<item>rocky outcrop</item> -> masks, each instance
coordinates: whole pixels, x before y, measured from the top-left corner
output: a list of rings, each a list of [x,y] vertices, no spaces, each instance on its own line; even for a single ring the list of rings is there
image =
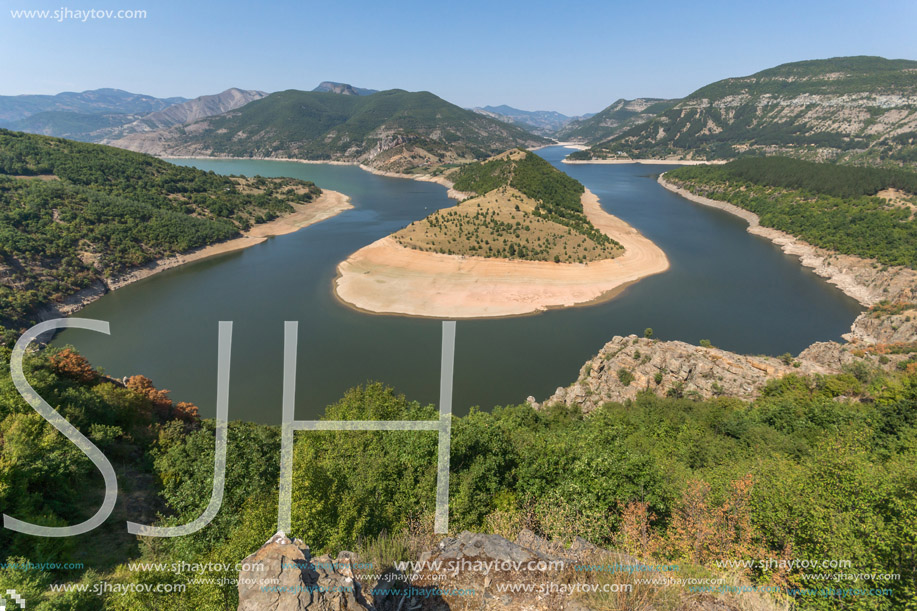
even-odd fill
[[[355,87],[349,84],[330,81],[324,81],[311,91],[320,92],[326,92],[345,95],[370,95],[377,92],[377,90]]]
[[[827,374],[833,371],[817,362],[803,359],[792,359],[787,362],[771,357],[741,355],[711,347],[700,347],[678,341],[660,341],[631,335],[626,337],[616,336],[601,349],[598,354],[581,368],[578,381],[566,388],[560,388],[542,405],[560,404],[580,406],[587,413],[608,402],[621,402],[635,399],[639,392],[648,390],[664,396],[702,398],[726,396],[749,400],[756,398],[767,381],[790,374]]]
[[[587,611],[604,608],[600,603],[591,603],[572,588],[573,584],[588,581],[593,575],[576,571],[574,565],[599,561],[606,564],[637,564],[638,560],[631,556],[605,551],[577,537],[570,546],[546,540],[524,529],[514,542],[498,535],[463,532],[456,537],[444,538],[431,550],[421,553],[416,559],[417,573],[407,575],[387,567],[375,567],[364,570],[370,563],[362,562],[350,552],[341,552],[334,558],[328,555],[313,557],[304,542],[279,533],[243,561],[238,581],[239,611],[363,610],[382,611],[452,611],[486,609],[494,611],[526,610],[531,611]],[[554,584],[554,591],[509,591],[500,584]]]
[[[281,532],[273,536],[257,551],[243,560],[238,582],[239,600],[238,611],[298,611],[302,610],[323,611],[370,609],[374,608],[363,596],[360,584],[354,580],[353,555],[343,551],[335,558],[324,556],[312,558],[309,548],[298,539],[291,540]]]
[[[478,611],[595,611],[612,608],[632,608],[635,601],[647,600],[633,576],[654,562],[599,548],[578,537],[569,545],[543,539],[529,530],[522,530],[513,542],[499,535],[467,532],[443,539],[431,549],[413,558],[418,572],[408,575],[387,567],[362,568],[373,566],[348,552],[312,557],[305,543],[278,533],[242,563],[238,581],[239,611],[356,611]],[[678,611],[737,611],[740,607],[735,596],[710,593],[699,595],[671,587],[666,598]],[[619,567],[592,571],[593,567]],[[615,600],[614,592],[623,594]]]
[[[865,312],[856,319],[849,334],[844,337],[853,343],[880,344],[909,343],[917,341],[917,305],[903,308],[900,313],[888,314],[873,311]],[[905,303],[914,304],[913,300]]]
[[[917,343],[917,271],[909,268],[884,266],[874,260],[839,254],[814,246],[787,233],[761,226],[757,215],[734,205],[698,195],[668,181],[663,173],[657,181],[664,187],[694,202],[724,210],[744,219],[749,223],[748,231],[771,240],[786,253],[799,257],[801,263],[870,309],[857,317],[845,338],[848,343],[818,342],[807,348],[796,358],[784,360],[765,357],[752,357],[675,341],[661,342],[634,337],[616,337],[602,348],[597,356],[583,365],[578,381],[566,388],[561,388],[540,404],[531,396],[528,402],[536,406],[556,404],[576,405],[588,412],[605,403],[634,399],[639,391],[649,390],[661,395],[706,398],[727,396],[753,400],[768,381],[792,373],[805,375],[838,373],[857,362],[890,370],[909,358],[909,354],[886,350],[884,346]]]
[[[578,576],[573,567],[601,557],[605,563],[637,563],[636,559],[622,554],[610,554],[578,537],[570,548],[539,537],[529,530],[523,530],[514,543],[498,535],[463,532],[456,537],[444,539],[436,549],[422,554],[418,560],[426,566],[442,566],[440,571],[425,570],[418,575],[415,585],[439,589],[443,606],[424,604],[421,608],[427,611],[435,609],[448,609],[455,611],[486,609],[496,611],[528,610],[532,611],[549,610],[586,611],[602,607],[564,591],[563,586],[569,586],[583,579],[581,572]],[[555,584],[556,591],[536,591],[541,584]],[[525,585],[535,586],[535,591],[525,591]],[[504,586],[522,586],[515,592]]]

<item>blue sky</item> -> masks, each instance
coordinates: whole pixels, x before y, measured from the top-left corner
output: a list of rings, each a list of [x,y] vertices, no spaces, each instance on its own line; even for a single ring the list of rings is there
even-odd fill
[[[0,94],[42,93],[112,87],[161,96],[195,96],[218,92],[232,86],[270,91],[313,88],[320,80],[335,80],[378,89],[429,90],[461,106],[508,104],[525,109],[550,109],[572,114],[598,111],[616,99],[642,96],[680,97],[705,84],[725,77],[744,75],[785,62],[846,55],[876,55],[917,60],[917,3],[912,0],[811,2],[779,0],[752,3],[740,0],[725,2],[548,2],[505,0],[445,2],[393,2],[204,0],[1,0],[0,27]],[[10,9],[61,9],[142,9],[148,12],[145,20],[91,20],[87,22],[12,19]]]

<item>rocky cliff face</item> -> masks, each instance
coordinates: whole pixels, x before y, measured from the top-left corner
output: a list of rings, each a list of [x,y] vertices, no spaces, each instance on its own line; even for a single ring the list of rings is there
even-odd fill
[[[231,88],[218,94],[202,96],[145,116],[141,119],[121,127],[121,137],[137,132],[145,132],[187,123],[233,110],[241,107],[251,102],[267,96],[266,92],[254,90],[243,90],[236,88]]]
[[[377,90],[355,87],[349,84],[330,81],[324,81],[311,91],[322,92],[327,92],[345,95],[370,95],[377,92]]]
[[[616,336],[601,349],[598,354],[581,368],[578,380],[568,388],[558,388],[554,395],[543,401],[544,405],[559,403],[570,406],[578,405],[587,413],[607,402],[621,402],[635,399],[639,392],[649,390],[663,396],[703,398],[726,396],[749,400],[754,399],[768,380],[790,374],[824,374],[832,372],[829,368],[809,360],[793,359],[786,362],[770,357],[754,357],[737,354],[711,347],[707,348],[676,341],[660,341],[631,335],[626,337]]]
[[[598,158],[616,155],[620,150],[632,157],[661,158],[675,156],[703,159],[731,158],[749,152],[797,156],[809,159],[875,163],[893,161],[913,166],[917,159],[917,62],[869,57],[849,57],[786,64],[745,77],[725,79],[700,89],[654,119],[594,148],[591,155]]]
[[[218,94],[202,96],[147,115],[114,129],[101,131],[94,135],[94,140],[106,144],[140,152],[156,152],[160,148],[156,145],[162,137],[152,133],[166,132],[170,128],[179,126],[238,109],[253,101],[266,97],[268,94],[260,91],[232,88]]]

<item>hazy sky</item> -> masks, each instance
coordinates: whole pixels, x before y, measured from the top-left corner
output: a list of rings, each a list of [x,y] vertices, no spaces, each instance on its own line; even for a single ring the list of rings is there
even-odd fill
[[[809,2],[793,0],[706,2],[683,0],[675,2],[541,2],[505,0],[438,2],[368,2],[288,0],[254,2],[245,0],[0,0],[0,94],[43,93],[110,87],[160,96],[195,96],[218,92],[233,86],[260,90],[310,89],[324,79],[379,89],[429,90],[463,107],[503,103],[529,110],[548,109],[574,114],[598,111],[616,99],[642,96],[679,97],[719,78],[744,75],[785,62],[846,55],[865,55],[917,59],[917,0]],[[13,19],[11,9],[146,9],[146,20],[67,20]]]

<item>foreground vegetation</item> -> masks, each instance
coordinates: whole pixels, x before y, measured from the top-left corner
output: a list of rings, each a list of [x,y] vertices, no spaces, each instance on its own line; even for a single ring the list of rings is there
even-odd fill
[[[728,560],[842,559],[852,564],[838,573],[899,573],[900,581],[869,577],[857,583],[825,581],[804,569],[731,569],[751,583],[784,587],[890,588],[890,596],[844,598],[845,609],[901,609],[917,597],[913,553],[917,522],[917,372],[890,376],[858,368],[847,374],[812,378],[787,377],[768,386],[763,397],[751,405],[732,399],[694,401],[644,394],[631,404],[609,404],[587,416],[563,406],[538,411],[525,404],[454,418],[452,439],[451,530],[489,531],[512,536],[525,526],[546,537],[568,540],[579,535],[602,546],[719,575]],[[118,465],[124,497],[135,499],[98,533],[75,539],[35,539],[0,530],[0,546],[7,562],[84,562],[90,570],[29,572],[0,568],[0,586],[24,592],[37,609],[132,609],[159,604],[159,595],[131,593],[100,598],[91,593],[51,593],[51,583],[188,583],[187,592],[169,595],[169,609],[235,609],[236,586],[218,580],[236,576],[234,570],[206,574],[212,583],[191,583],[201,575],[127,570],[126,560],[234,564],[260,546],[276,530],[279,435],[277,427],[240,423],[230,425],[226,496],[221,511],[210,526],[188,537],[139,541],[118,534],[133,513],[163,510],[163,524],[185,523],[200,515],[210,497],[214,444],[213,421],[199,421],[189,406],[177,407],[141,379],[124,386],[98,376],[74,354],[53,350],[28,358],[26,373],[39,392],[104,449]],[[429,529],[434,509],[437,443],[435,432],[298,432],[295,444],[293,531],[317,552],[356,548],[378,560],[400,560],[412,554],[410,534]],[[49,524],[71,523],[95,509],[102,482],[89,462],[36,415],[15,393],[8,376],[7,349],[0,371],[0,502],[7,513]],[[436,419],[436,409],[411,401],[376,383],[352,390],[326,411],[325,419]],[[799,609],[834,609],[837,599],[802,595],[796,601]],[[145,473],[155,477],[144,502],[136,502]]]
[[[761,224],[795,235],[816,246],[846,254],[875,259],[886,265],[902,265],[917,269],[917,220],[913,217],[917,204],[917,173],[904,171],[819,164],[781,157],[736,160],[725,165],[683,167],[666,173],[666,179],[696,194],[734,204],[757,214]]]
[[[293,210],[290,204],[311,202],[321,191],[311,183],[289,179],[249,179],[227,177],[161,161],[152,157],[103,146],[0,130],[0,307],[0,325],[24,326],[40,305],[58,301],[97,282],[154,260],[237,236],[239,232]]]

